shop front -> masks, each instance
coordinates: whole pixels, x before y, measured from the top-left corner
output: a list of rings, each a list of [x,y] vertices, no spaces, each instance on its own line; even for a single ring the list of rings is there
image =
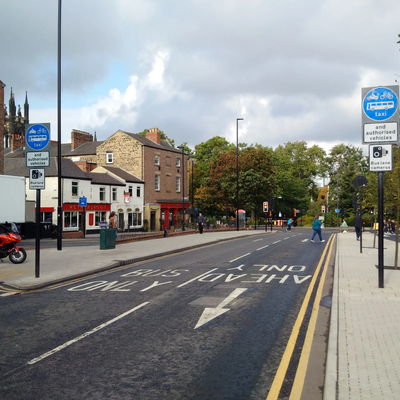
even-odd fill
[[[161,210],[161,222],[162,230],[166,229],[170,230],[172,227],[180,229],[182,224],[182,200],[175,200],[177,201],[172,200],[166,201],[160,200],[156,200],[156,203],[160,204]],[[186,209],[190,207],[190,202],[185,200],[184,205]],[[185,223],[187,223],[189,215],[185,215]]]
[[[88,203],[86,208],[81,207],[76,203],[63,203],[63,223],[64,221],[63,230],[66,231],[71,231],[84,230],[90,233],[90,231],[96,231],[100,229],[100,221],[107,221],[108,215],[111,210],[111,204],[100,204]]]

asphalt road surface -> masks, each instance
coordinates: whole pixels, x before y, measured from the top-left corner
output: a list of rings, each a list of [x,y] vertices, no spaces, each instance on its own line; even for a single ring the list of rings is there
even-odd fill
[[[313,303],[318,310],[330,288],[326,286],[330,254],[334,246],[325,230],[326,243],[309,242],[310,231],[293,231],[236,240],[120,268],[115,270],[47,288],[43,290],[0,299],[1,341],[0,373],[1,377],[0,399],[272,399],[301,398],[322,398],[323,372],[326,343],[319,344],[319,350],[313,347],[309,361],[306,355],[311,336],[325,339],[329,304],[325,308],[325,320],[314,323]],[[315,372],[307,375],[307,369]]]

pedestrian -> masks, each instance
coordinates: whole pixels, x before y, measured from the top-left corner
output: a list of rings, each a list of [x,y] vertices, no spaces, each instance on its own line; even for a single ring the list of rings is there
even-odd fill
[[[103,219],[100,223],[99,226],[100,224],[100,228],[108,228],[108,224],[106,220],[105,219],[104,217]]]
[[[110,214],[109,219],[109,225],[108,223],[109,228],[116,228],[116,224],[115,219],[116,214],[113,210]]]
[[[335,225],[334,219],[332,216],[331,221],[331,227],[334,227]]]
[[[396,227],[395,222],[392,218],[391,223],[391,233],[394,234],[396,233]]]
[[[388,232],[388,220],[384,220],[384,234],[387,234]]]
[[[359,213],[355,216],[354,221],[356,236],[358,242],[360,240],[360,236],[363,222],[360,213]]]
[[[321,242],[325,242],[325,240],[322,240],[321,231],[322,222],[319,220],[319,216],[317,214],[314,218],[313,222],[312,227],[314,231],[311,240],[311,242],[314,242],[314,237],[315,239],[316,234],[318,234]]]
[[[291,221],[290,217],[287,222],[287,228],[286,230],[290,232],[291,230],[292,219]]]
[[[210,228],[210,222],[208,218],[205,223],[206,225],[206,229],[209,230]]]
[[[204,217],[203,218],[202,213],[199,213],[199,215],[197,219],[197,223],[199,228],[199,233],[201,234],[203,233]]]

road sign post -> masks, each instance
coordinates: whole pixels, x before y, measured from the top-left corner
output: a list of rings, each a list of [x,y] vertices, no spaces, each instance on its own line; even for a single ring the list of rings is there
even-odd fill
[[[25,151],[26,167],[30,169],[29,182],[29,189],[36,189],[36,229],[35,252],[35,277],[40,278],[40,228],[41,190],[45,188],[45,179],[44,168],[50,167],[50,123],[44,123],[42,124],[25,124]]]
[[[369,144],[369,155],[370,171],[374,172],[378,172],[378,223],[379,227],[378,238],[378,282],[379,288],[384,288],[384,260],[383,237],[383,171],[392,171],[392,144],[399,144],[398,128],[399,120],[399,85],[395,86],[386,86],[362,88],[362,144]]]

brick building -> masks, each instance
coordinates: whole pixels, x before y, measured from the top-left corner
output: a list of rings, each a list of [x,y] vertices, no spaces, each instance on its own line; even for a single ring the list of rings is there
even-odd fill
[[[146,137],[136,134],[126,132],[119,130],[96,147],[97,166],[112,166],[121,168],[136,176],[145,182],[145,217],[149,222],[151,231],[170,227],[171,225],[180,226],[183,201],[187,209],[190,205],[188,199],[188,164],[187,155],[184,154],[182,163],[182,152],[174,147],[167,141],[161,140],[161,132],[156,128],[152,128],[146,133]],[[185,178],[185,184],[183,185],[183,174]],[[185,192],[183,196],[183,186],[185,187]],[[185,166],[185,175],[182,171]]]

